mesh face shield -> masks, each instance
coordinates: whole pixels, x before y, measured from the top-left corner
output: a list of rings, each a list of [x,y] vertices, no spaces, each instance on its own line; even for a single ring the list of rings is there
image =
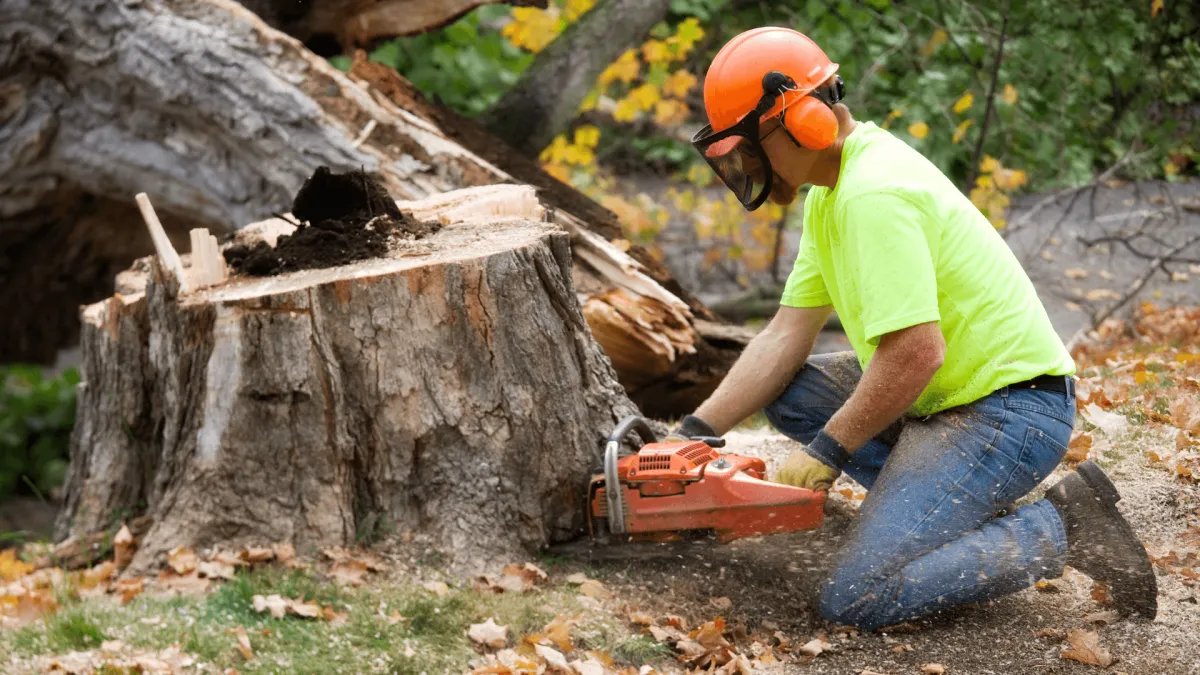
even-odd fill
[[[753,112],[732,128],[716,133],[712,132],[711,125],[707,125],[693,137],[692,144],[722,181],[733,193],[746,209],[752,211],[760,207],[770,194],[773,178],[770,162],[760,143],[758,114]]]

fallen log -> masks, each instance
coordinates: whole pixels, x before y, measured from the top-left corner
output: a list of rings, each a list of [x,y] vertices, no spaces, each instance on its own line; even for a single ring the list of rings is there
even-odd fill
[[[156,257],[122,279],[123,293],[89,307],[83,312],[83,375],[59,536],[86,540],[89,533],[111,529],[113,515],[144,505],[152,524],[139,543],[133,569],[155,565],[170,548],[290,543],[300,552],[353,544],[362,522],[391,522],[398,541],[438,549],[452,567],[468,570],[526,555],[544,545],[578,536],[583,523],[585,488],[604,438],[619,417],[636,411],[588,329],[572,287],[569,237],[559,227],[525,216],[540,209],[529,188],[513,187],[505,198],[450,194],[407,204],[416,219],[436,217],[441,227],[432,235],[392,241],[386,255],[329,268],[305,269],[262,278],[239,274],[203,288],[191,281],[198,263],[185,254],[178,269]],[[237,244],[275,239],[275,253],[299,235],[285,219],[248,226],[225,246],[226,259]]]

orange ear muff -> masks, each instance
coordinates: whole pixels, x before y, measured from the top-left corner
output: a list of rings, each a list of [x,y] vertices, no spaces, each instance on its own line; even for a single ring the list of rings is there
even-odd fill
[[[800,145],[811,150],[820,150],[830,146],[837,139],[838,129],[838,121],[830,106],[812,96],[805,96],[789,106],[783,112],[781,120],[785,128]]]

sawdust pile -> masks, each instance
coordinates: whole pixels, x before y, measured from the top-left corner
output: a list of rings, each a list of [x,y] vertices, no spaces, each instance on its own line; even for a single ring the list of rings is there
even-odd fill
[[[281,236],[275,247],[260,241],[251,246],[239,245],[231,247],[224,252],[225,259],[237,272],[254,276],[271,276],[299,270],[332,267],[386,255],[393,239],[420,239],[441,230],[441,223],[420,221],[398,209],[387,191],[372,177],[360,170],[335,175],[328,167],[319,167],[295,195],[291,214],[302,223],[293,234]]]

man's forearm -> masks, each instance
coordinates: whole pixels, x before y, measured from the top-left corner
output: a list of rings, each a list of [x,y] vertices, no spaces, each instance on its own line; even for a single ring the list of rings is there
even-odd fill
[[[908,329],[916,332],[907,336],[889,334],[876,352],[850,398],[830,419],[824,431],[836,440],[848,451],[853,452],[902,416],[916,401],[929,383],[940,366],[945,347],[935,322]]]
[[[801,321],[770,326],[751,341],[716,390],[694,413],[710,425],[721,436],[747,417],[773,402],[791,381],[810,353],[816,336],[830,311],[822,308],[805,312]]]

